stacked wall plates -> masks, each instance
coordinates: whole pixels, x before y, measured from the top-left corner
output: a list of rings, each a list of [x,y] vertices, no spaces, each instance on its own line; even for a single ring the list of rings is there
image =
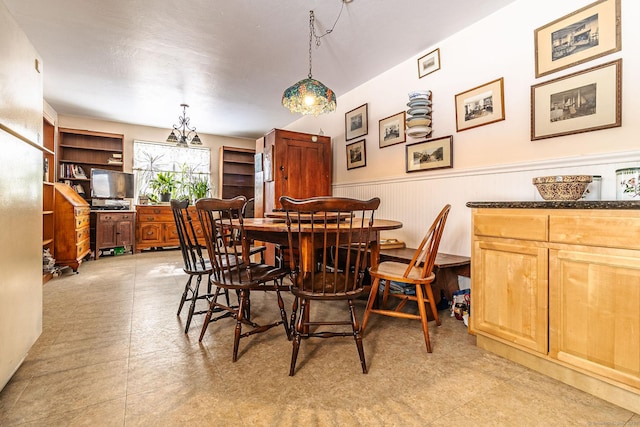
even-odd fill
[[[419,90],[408,93],[409,97],[406,125],[407,127],[406,134],[409,136],[418,138],[425,137],[431,134],[432,130],[431,125],[431,114],[432,110],[431,105],[431,90]]]

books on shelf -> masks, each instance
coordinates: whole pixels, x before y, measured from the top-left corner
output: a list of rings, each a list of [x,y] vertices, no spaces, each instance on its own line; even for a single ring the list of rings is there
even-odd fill
[[[108,164],[115,165],[121,165],[123,164],[122,157],[122,153],[113,153],[109,159],[107,161]]]
[[[69,163],[69,164],[65,163],[60,165],[60,179],[66,179],[70,178],[73,179],[87,179],[87,176],[83,168],[79,165]]]

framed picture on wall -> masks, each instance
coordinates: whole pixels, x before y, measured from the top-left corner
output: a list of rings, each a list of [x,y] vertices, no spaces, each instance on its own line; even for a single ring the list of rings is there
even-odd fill
[[[456,129],[458,132],[476,127],[481,126],[500,121],[505,119],[503,77],[466,91],[455,95],[456,119]]]
[[[366,142],[364,138],[362,140],[348,144],[346,148],[347,170],[353,169],[366,166]]]
[[[353,139],[366,135],[368,132],[368,105],[366,103],[346,113],[345,114],[345,137],[347,141]]]
[[[406,115],[405,111],[401,112],[379,121],[379,147],[381,148],[396,144],[401,143],[406,141],[405,130],[405,125]]]
[[[621,23],[620,0],[599,0],[535,30],[534,34],[535,48],[535,76],[540,77],[605,55],[621,50]]]
[[[621,77],[622,59],[617,60],[545,82],[531,87],[531,140],[535,140],[590,131],[621,126]]]
[[[440,54],[439,48],[430,52],[423,56],[418,59],[418,68],[419,78],[421,78],[440,69]]]
[[[406,173],[413,172],[438,169],[453,167],[452,150],[452,136],[444,136],[446,137],[436,138],[412,144],[406,145]]]

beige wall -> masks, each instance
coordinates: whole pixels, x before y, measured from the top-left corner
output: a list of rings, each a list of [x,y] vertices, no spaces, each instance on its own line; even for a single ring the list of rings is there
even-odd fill
[[[433,137],[453,135],[453,149],[454,168],[458,170],[601,153],[626,151],[637,147],[640,125],[635,115],[640,109],[640,81],[634,77],[640,74],[640,26],[636,25],[640,18],[640,3],[635,0],[622,0],[622,51],[536,79],[534,69],[534,30],[591,3],[593,0],[520,0],[450,37],[419,52],[411,58],[355,89],[338,97],[338,110],[334,113],[317,117],[304,117],[288,126],[292,130],[316,133],[320,130],[333,138],[334,156],[334,184],[339,184],[405,177],[405,145],[423,140],[408,137],[406,143],[380,149],[378,145],[378,121],[407,109],[408,91],[429,88],[433,93]],[[622,127],[534,141],[530,140],[530,86],[623,57]],[[506,120],[456,133],[454,100],[455,95],[496,79],[504,77]],[[344,113],[368,102],[369,124],[366,140],[366,167],[347,171],[344,129]],[[419,80],[417,73],[417,58],[438,47],[441,54],[441,69]],[[331,88],[331,82],[315,75]]]
[[[139,140],[153,142],[164,142],[169,134],[171,129],[169,123],[167,128],[159,128],[106,121],[63,115],[59,115],[59,127],[115,133],[124,135],[124,170],[131,173],[133,157],[133,140]],[[212,182],[216,191],[218,190],[218,171],[219,147],[224,146],[229,146],[250,148],[255,149],[255,140],[206,134],[200,134],[203,145],[211,149],[211,164]]]

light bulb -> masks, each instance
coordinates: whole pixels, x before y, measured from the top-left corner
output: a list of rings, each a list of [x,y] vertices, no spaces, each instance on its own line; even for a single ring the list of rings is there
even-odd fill
[[[314,105],[316,101],[315,96],[310,95],[306,95],[304,99],[305,104],[308,106]]]

